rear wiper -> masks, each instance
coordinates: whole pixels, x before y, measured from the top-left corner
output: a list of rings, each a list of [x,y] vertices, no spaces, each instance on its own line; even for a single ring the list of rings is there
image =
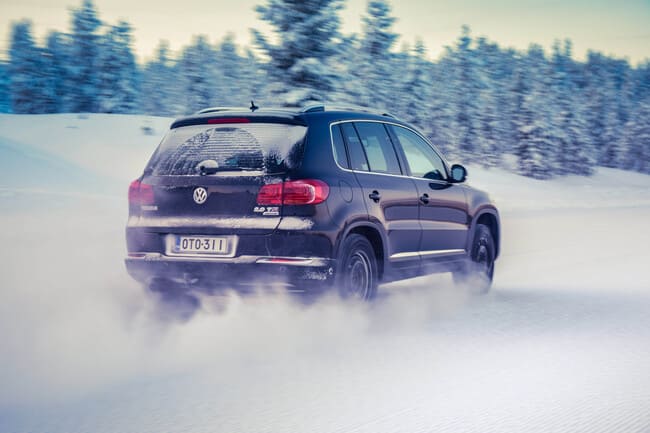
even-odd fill
[[[214,160],[205,160],[197,164],[196,168],[202,176],[207,175],[213,174],[219,172],[234,171],[238,172],[245,171],[260,171],[261,168],[246,167],[228,166],[221,166]]]

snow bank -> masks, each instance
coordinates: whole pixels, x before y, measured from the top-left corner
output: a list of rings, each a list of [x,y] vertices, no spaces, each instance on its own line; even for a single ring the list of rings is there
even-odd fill
[[[3,158],[10,152],[15,153],[16,165],[26,172],[48,174],[43,180],[60,180],[68,176],[48,172],[56,168],[63,168],[64,164],[77,170],[123,183],[128,182],[140,174],[149,157],[170,125],[173,119],[132,115],[83,114],[21,115],[14,115],[2,114],[0,118],[0,148]],[[12,185],[21,186],[13,180],[11,173],[2,172],[0,176],[0,186]],[[39,156],[46,156],[45,160]]]
[[[479,167],[469,166],[468,184],[489,192],[501,210],[576,209],[637,207],[650,205],[650,176],[638,173],[599,167],[593,176],[588,177],[571,175],[544,181],[521,176],[498,169],[489,170]]]

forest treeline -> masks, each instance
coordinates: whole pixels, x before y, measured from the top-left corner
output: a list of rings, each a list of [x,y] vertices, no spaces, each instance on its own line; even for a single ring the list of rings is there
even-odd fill
[[[396,19],[387,0],[368,1],[360,34],[341,34],[339,14],[344,0],[267,0],[255,8],[260,19],[269,23],[275,31],[273,40],[253,29],[254,47],[239,46],[231,34],[214,43],[205,35],[196,35],[191,44],[174,53],[163,40],[151,60],[139,65],[133,53],[132,28],[128,22],[103,23],[92,0],[84,0],[78,8],[71,10],[71,29],[67,32],[51,31],[41,45],[35,41],[29,19],[12,23],[8,61],[0,63],[0,112],[41,114],[68,112],[145,114],[174,117],[211,106],[246,106],[253,99],[258,106],[298,106],[317,101],[344,106],[362,106],[386,111],[415,125],[454,160],[513,170],[541,180],[569,174],[590,175],[598,165],[650,173],[650,61],[633,66],[626,60],[590,51],[584,61],[575,60],[570,40],[557,41],[550,52],[535,44],[524,50],[507,49],[483,37],[474,37],[468,27],[463,27],[456,41],[435,61],[430,60],[423,40],[397,47],[399,36],[392,27]]]

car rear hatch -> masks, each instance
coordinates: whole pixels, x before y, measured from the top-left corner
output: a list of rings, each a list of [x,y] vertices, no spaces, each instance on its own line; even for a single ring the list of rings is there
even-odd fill
[[[282,218],[282,202],[262,205],[258,204],[258,195],[265,185],[281,184],[288,174],[300,164],[307,127],[292,119],[249,117],[222,117],[177,121],[161,143],[149,162],[141,179],[132,184],[130,194],[130,225],[145,228],[150,232],[197,235],[268,234],[276,229]],[[180,242],[180,236],[175,236],[176,242]]]

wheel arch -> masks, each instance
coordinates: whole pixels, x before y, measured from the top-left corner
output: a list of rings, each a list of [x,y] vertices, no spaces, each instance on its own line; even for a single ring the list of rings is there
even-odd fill
[[[474,241],[474,237],[476,233],[476,227],[479,223],[488,227],[495,243],[495,259],[499,256],[500,252],[501,234],[500,220],[498,212],[493,208],[490,207],[479,210],[473,219],[471,227],[471,235],[468,244],[470,248]]]
[[[350,224],[338,239],[336,249],[336,257],[338,258],[343,241],[351,234],[358,234],[367,238],[373,248],[377,262],[379,276],[380,281],[384,274],[386,258],[386,250],[385,252],[386,239],[384,234],[379,227],[372,223],[366,220],[367,221],[358,222]]]

